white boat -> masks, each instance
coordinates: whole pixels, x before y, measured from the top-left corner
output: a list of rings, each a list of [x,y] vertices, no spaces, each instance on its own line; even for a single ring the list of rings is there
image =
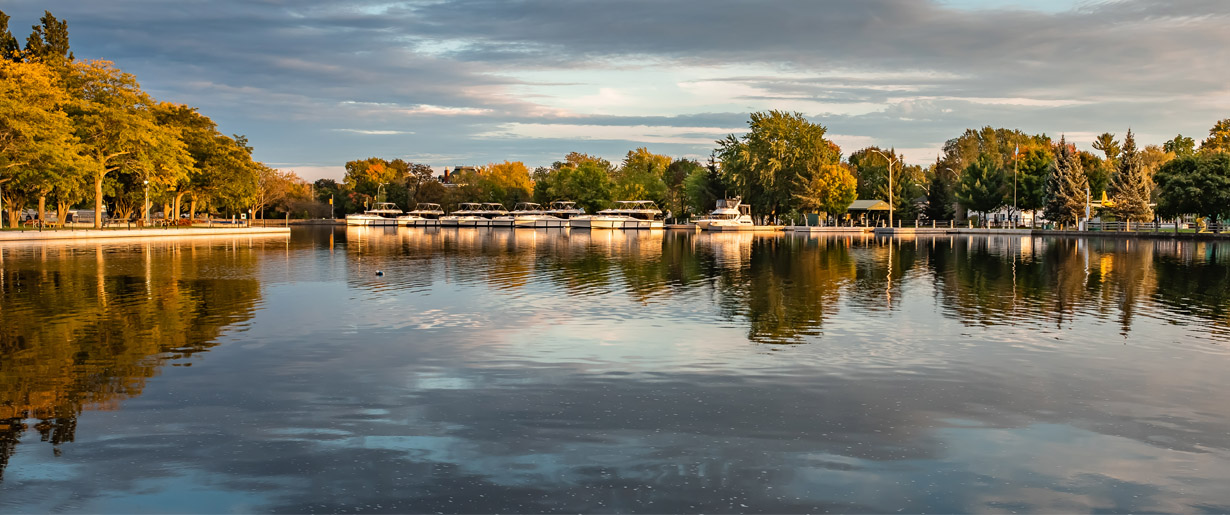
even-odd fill
[[[662,229],[664,225],[663,214],[653,201],[643,200],[636,201],[617,201],[615,208],[600,211],[589,220],[589,228],[594,229]]]
[[[731,199],[718,199],[717,208],[703,218],[699,219],[695,222],[699,230],[720,231],[738,231],[754,229],[754,222],[750,214],[751,210],[750,205],[742,204],[739,197]]]
[[[481,225],[487,225],[487,219],[481,216],[481,205],[477,203],[461,203],[458,209],[447,215],[440,217],[440,225],[447,227],[473,227],[482,222]]]
[[[483,217],[491,227],[512,227],[514,219],[503,205],[499,203],[482,203],[479,215]]]
[[[374,204],[372,208],[367,210],[360,214],[350,214],[345,217],[347,225],[362,226],[394,226],[398,225],[398,217],[403,215],[403,211],[396,206],[396,204],[388,202],[380,202]]]
[[[575,202],[569,201],[552,201],[545,212],[547,217],[536,220],[535,225],[536,228],[558,228],[569,227],[574,220],[578,221],[589,216],[585,213],[584,209],[577,207]]]
[[[544,228],[547,222],[554,220],[561,220],[547,213],[540,204],[529,202],[521,202],[516,204],[513,211],[508,215],[512,217],[512,223],[515,228],[532,228],[538,226],[538,222],[544,222]]]
[[[440,220],[445,214],[440,205],[433,203],[418,203],[416,208],[397,218],[398,225],[405,226],[435,226],[440,225]]]

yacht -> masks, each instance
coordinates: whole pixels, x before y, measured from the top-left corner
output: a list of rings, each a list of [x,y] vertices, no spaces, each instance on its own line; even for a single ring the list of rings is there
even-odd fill
[[[754,230],[754,222],[750,214],[751,210],[749,205],[741,203],[741,199],[737,197],[732,199],[719,199],[715,210],[704,217],[696,221],[696,225],[700,230],[721,231]]]
[[[458,209],[449,214],[440,218],[440,225],[458,227],[458,226],[471,227],[478,225],[481,220],[482,225],[487,225],[487,220],[480,215],[481,211],[481,205],[477,203],[461,203]]]
[[[403,211],[397,207],[395,203],[387,202],[380,202],[373,204],[372,208],[367,210],[360,214],[350,214],[345,217],[347,225],[364,226],[395,226],[399,224],[397,218],[403,214]]]
[[[544,213],[549,216],[545,218],[535,221],[535,228],[551,228],[570,227],[572,220],[578,220],[589,217],[584,210],[578,207],[575,202],[569,201],[554,201],[549,204],[547,209]]]
[[[519,228],[530,228],[538,226],[538,221],[547,222],[557,218],[552,215],[548,214],[540,204],[529,202],[520,202],[515,205],[514,209],[510,214],[513,220],[513,226]]]
[[[653,201],[643,200],[636,201],[617,201],[615,208],[599,211],[597,215],[590,220],[590,228],[639,229],[662,229],[664,225],[663,214]]]
[[[486,225],[493,227],[512,227],[514,219],[503,205],[499,203],[483,203],[479,213],[486,221]],[[480,223],[479,225],[485,225]]]
[[[418,203],[415,209],[407,212],[405,215],[397,217],[398,225],[407,226],[435,226],[440,225],[440,220],[445,214],[440,205],[433,203]]]

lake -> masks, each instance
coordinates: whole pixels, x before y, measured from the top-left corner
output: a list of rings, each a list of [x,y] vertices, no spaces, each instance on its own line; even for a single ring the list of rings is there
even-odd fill
[[[862,236],[540,230],[305,227],[285,236],[0,245],[0,512],[727,512],[1229,512],[1230,470],[1230,244],[1213,242],[954,235],[897,239]]]

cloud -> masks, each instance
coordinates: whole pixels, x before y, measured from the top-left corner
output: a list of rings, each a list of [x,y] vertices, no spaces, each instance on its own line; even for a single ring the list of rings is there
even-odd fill
[[[677,155],[706,155],[713,146],[706,134],[689,135],[653,127],[682,127],[707,117],[695,127],[743,127],[751,110],[797,110],[841,134],[900,148],[932,149],[967,129],[990,124],[1049,134],[1120,132],[1131,126],[1142,135],[1202,134],[1230,108],[1230,68],[1211,63],[1230,62],[1230,6],[1221,0],[1084,2],[1054,0],[1043,3],[889,0],[830,2],[651,1],[558,3],[545,1],[456,0],[433,2],[243,2],[236,0],[168,5],[142,0],[83,2],[15,0],[4,5],[15,29],[35,22],[45,8],[67,21],[77,57],[113,59],[159,98],[198,106],[227,132],[247,134],[264,161],[335,163],[370,155],[448,155],[464,162],[489,162],[515,158],[543,165],[582,145],[619,141],[627,149],[656,142]],[[380,127],[388,138],[342,138],[335,127]],[[583,139],[551,127],[585,127]]]

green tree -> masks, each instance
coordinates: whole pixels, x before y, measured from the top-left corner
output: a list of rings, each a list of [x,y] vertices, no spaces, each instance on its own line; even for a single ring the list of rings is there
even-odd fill
[[[968,209],[984,214],[996,210],[1005,204],[1005,190],[1010,189],[1011,185],[1003,170],[995,165],[994,160],[989,157],[985,157],[969,165],[963,172],[956,192],[956,196],[959,202]]]
[[[671,157],[650,153],[646,148],[642,147],[628,152],[621,167],[615,171],[613,193],[618,200],[651,200],[664,206],[669,190],[664,180],[667,168],[671,165]]]
[[[1209,130],[1209,137],[1204,140],[1201,145],[1201,151],[1220,152],[1230,152],[1230,117],[1219,121]]]
[[[1023,150],[1016,164],[1017,182],[1017,208],[1023,211],[1028,210],[1034,213],[1036,218],[1036,211],[1045,207],[1046,197],[1046,179],[1052,172],[1055,158],[1048,147],[1032,146]]]
[[[1183,136],[1182,134],[1178,134],[1175,138],[1167,141],[1163,144],[1163,150],[1174,154],[1178,157],[1182,157],[1189,156],[1195,153],[1195,142],[1193,138]]]
[[[0,11],[0,59],[17,62],[21,60],[21,54],[19,42],[12,34],[9,29],[8,24],[10,17],[2,11]]]
[[[808,171],[809,175],[798,175],[795,197],[801,209],[814,210],[832,216],[838,216],[846,212],[851,204],[857,197],[857,181],[854,175],[846,165],[838,163],[825,165],[817,169]]]
[[[1085,203],[1088,190],[1088,180],[1083,171],[1079,155],[1073,145],[1068,144],[1062,137],[1055,152],[1056,161],[1046,182],[1047,199],[1044,211],[1047,219],[1062,224],[1074,224],[1079,219]]]
[[[1115,138],[1115,134],[1111,133],[1102,133],[1094,140],[1092,147],[1104,153],[1106,161],[1113,163],[1117,161],[1122,150],[1120,144]]]
[[[1112,210],[1118,218],[1129,222],[1133,220],[1141,221],[1153,219],[1152,210],[1149,205],[1152,188],[1152,182],[1144,167],[1141,156],[1136,147],[1132,131],[1129,129],[1123,143],[1122,153],[1118,163],[1118,170],[1112,181],[1112,192],[1111,199],[1114,204]]]
[[[937,173],[933,169],[929,183],[927,195],[927,206],[923,215],[930,220],[952,220],[955,216],[954,206],[956,199],[949,180]]]
[[[683,186],[686,206],[689,213],[708,213],[716,207],[716,201],[724,197],[730,188],[724,183],[722,175],[716,162],[716,153],[711,153],[707,166],[692,171],[684,182]]]
[[[667,196],[664,208],[682,216],[689,211],[685,183],[692,173],[705,168],[696,161],[688,159],[675,159],[667,168],[664,180],[667,187]]]
[[[49,61],[54,60],[65,60],[72,61],[74,57],[69,47],[69,38],[66,20],[58,20],[49,11],[45,11],[44,16],[40,18],[40,25],[32,26],[32,32],[27,40],[25,51],[29,58]]]
[[[1176,217],[1187,214],[1195,214],[1213,221],[1230,218],[1230,153],[1222,152],[1203,152],[1199,154],[1177,158],[1162,165],[1155,177],[1159,192],[1157,210],[1160,215],[1168,217]]]
[[[892,198],[895,212],[902,218],[912,218],[917,215],[914,200],[926,194],[925,188],[928,183],[925,170],[921,166],[904,164],[904,157],[893,150],[884,150],[877,147],[867,147],[851,154],[847,161],[853,167],[858,183],[857,198],[889,200],[889,166],[892,166]],[[891,163],[887,156],[893,157]]]
[[[749,122],[750,131],[741,138],[731,135],[718,142],[723,174],[743,198],[751,203],[754,214],[774,215],[791,210],[798,202],[794,195],[798,176],[810,177],[824,166],[840,163],[841,148],[824,137],[827,130],[824,126],[809,122],[799,113],[775,111],[753,113]]]

